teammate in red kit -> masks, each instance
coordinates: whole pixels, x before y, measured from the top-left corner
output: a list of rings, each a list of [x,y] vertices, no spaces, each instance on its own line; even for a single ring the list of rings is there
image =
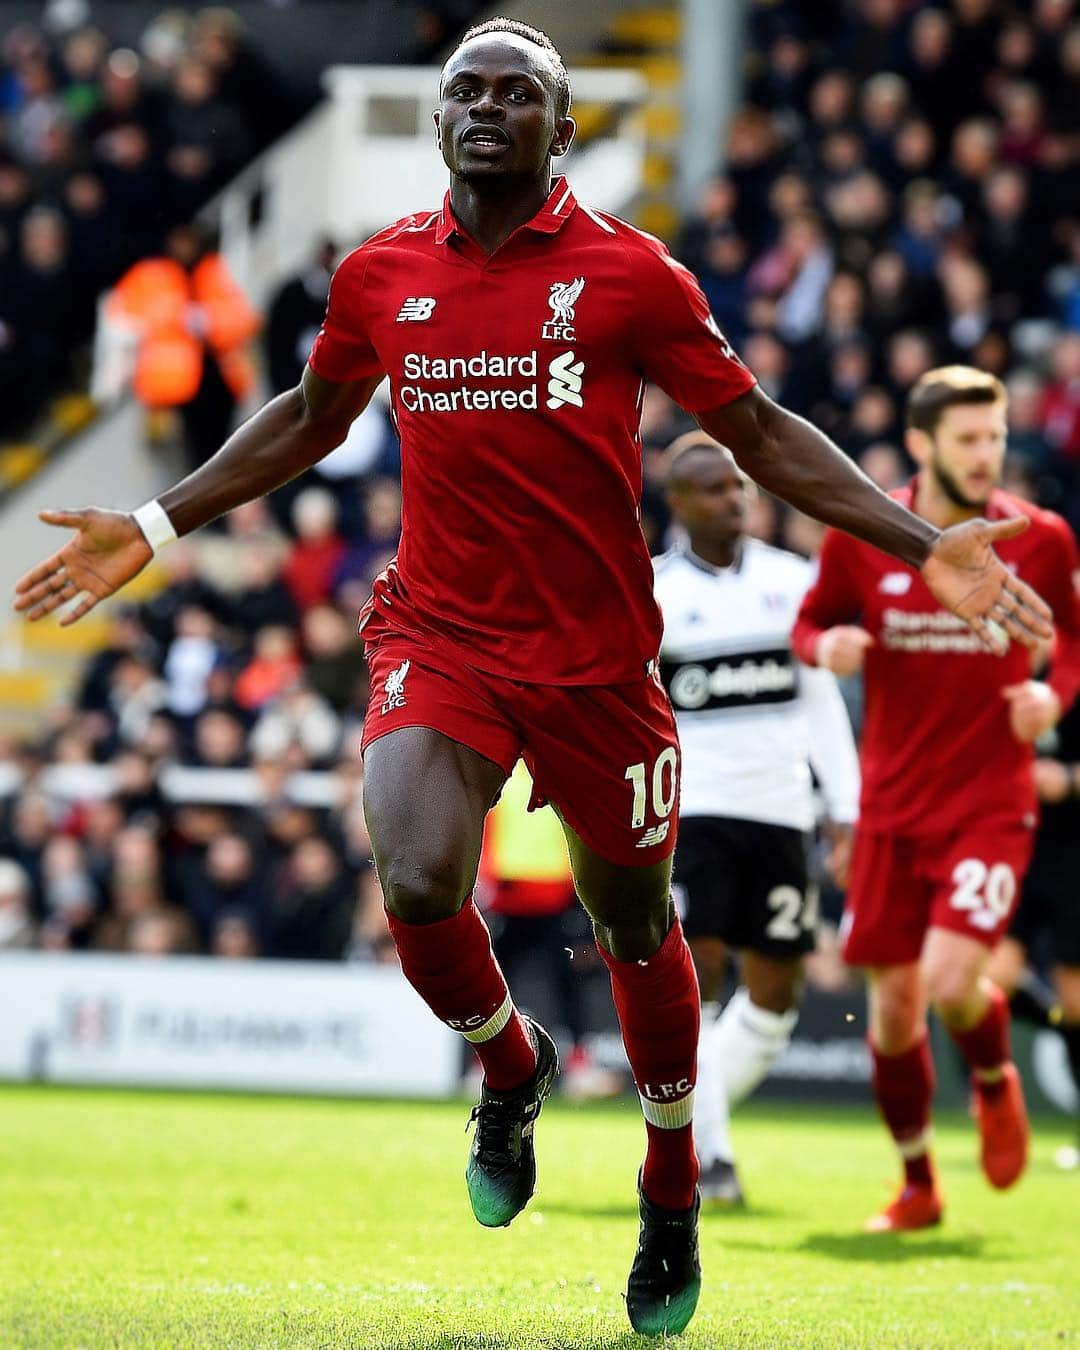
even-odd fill
[[[504,1226],[523,1208],[534,1188],[533,1126],[558,1064],[550,1037],[516,1010],[471,897],[485,815],[519,755],[564,821],[578,892],[594,923],[646,1122],[648,1146],[639,1181],[641,1228],[626,1295],[631,1324],[650,1334],[681,1332],[698,1301],[696,1165],[691,1122],[700,1005],[693,966],[669,896],[679,778],[674,716],[654,673],[661,628],[638,510],[641,483],[640,406],[645,380],[657,381],[769,490],[905,559],[989,643],[994,619],[1023,642],[1049,633],[1048,614],[1038,595],[1004,569],[990,547],[1023,524],[971,522],[943,533],[879,492],[826,438],[764,397],[716,327],[698,285],[655,238],[581,204],[550,168],[573,138],[568,75],[545,35],[503,19],[472,29],[443,68],[435,126],[452,184],[442,208],[408,217],[376,235],[343,262],[332,283],[326,319],[300,386],[267,404],[201,469],[132,515],[94,510],[42,513],[46,522],[78,529],[74,539],[20,582],[17,605],[35,618],[72,599],[71,622],[132,576],[150,559],[152,541],[186,533],[303,471],[335,446],[387,375],[402,443],[403,529],[398,559],[377,582],[361,623],[373,681],[365,728],[365,807],[391,928],[404,972],[438,1017],[473,1043],[486,1074],[465,1178],[480,1223]]]
[[[927,1004],[934,1006],[971,1068],[984,1173],[1000,1189],[1016,1182],[1025,1166],[1028,1130],[1019,1077],[1010,1059],[1008,1003],[984,973],[990,951],[1007,930],[1032,847],[1037,814],[1032,742],[1054,725],[1080,688],[1080,616],[1072,580],[1080,562],[1070,529],[1062,519],[996,489],[1006,448],[1006,395],[1000,380],[967,367],[947,367],[926,373],[912,391],[907,409],[907,446],[920,467],[916,480],[893,496],[940,529],[980,516],[996,521],[1027,517],[1030,529],[1000,544],[1004,564],[1049,599],[1057,628],[1053,674],[1047,683],[1030,679],[1031,654],[1015,644],[1002,656],[990,654],[938,601],[916,572],[841,534],[826,534],[817,581],[806,596],[793,635],[798,655],[844,676],[864,671],[865,715],[861,745],[862,795],[843,930],[845,960],[869,970],[870,1041],[878,1105],[903,1159],[905,1180],[897,1199],[867,1225],[873,1231],[920,1228],[939,1222],[942,1207],[929,1152],[933,1068],[926,1027]]]

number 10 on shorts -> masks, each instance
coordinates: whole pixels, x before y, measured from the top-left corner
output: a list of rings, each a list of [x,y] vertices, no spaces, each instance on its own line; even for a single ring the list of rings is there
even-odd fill
[[[653,764],[650,776],[646,762],[641,762],[628,766],[623,777],[632,784],[633,794],[631,828],[638,829],[645,825],[647,806],[647,788],[651,777],[651,795],[654,814],[661,820],[667,818],[673,807],[677,793],[677,750],[671,745],[662,751]]]

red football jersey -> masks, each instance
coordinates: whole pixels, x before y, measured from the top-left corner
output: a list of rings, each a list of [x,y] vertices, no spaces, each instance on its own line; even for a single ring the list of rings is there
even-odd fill
[[[849,536],[830,530],[825,537],[817,579],[806,595],[792,637],[799,658],[813,665],[817,637],[832,625],[858,623],[873,636],[864,668],[864,721],[861,741],[862,795],[860,823],[868,830],[914,834],[948,832],[978,817],[1034,818],[1037,808],[1032,769],[1033,748],[1013,738],[1003,688],[1031,678],[1031,653],[1015,642],[1001,658],[985,651],[967,625],[936,602],[918,571]],[[1071,530],[1063,519],[998,490],[992,495],[985,517],[992,520],[1024,514],[1033,522],[1023,534],[994,546],[1005,565],[1036,589],[1053,609],[1056,637],[1052,684],[1067,709],[1080,686],[1080,610],[1073,582],[1080,560]],[[911,509],[914,484],[891,494]]]
[[[639,679],[658,651],[661,623],[652,588],[652,567],[638,518],[642,476],[639,424],[644,381],[654,381],[689,412],[719,406],[749,391],[755,380],[718,331],[697,282],[654,237],[577,203],[565,180],[557,179],[543,208],[491,255],[485,254],[455,221],[448,194],[441,211],[407,217],[367,241],[342,262],[332,281],[326,318],[310,355],[311,368],[325,379],[342,383],[386,372],[402,449],[403,522],[398,557],[377,580],[360,624],[367,641],[387,631],[417,633],[486,672],[533,683],[608,684]]]

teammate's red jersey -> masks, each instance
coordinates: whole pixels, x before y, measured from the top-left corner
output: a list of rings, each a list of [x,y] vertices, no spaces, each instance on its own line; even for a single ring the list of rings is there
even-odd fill
[[[402,447],[403,524],[398,557],[378,580],[360,623],[365,640],[389,631],[419,635],[490,673],[534,683],[607,684],[640,679],[658,650],[661,625],[652,590],[652,568],[638,518],[642,476],[639,423],[644,380],[654,381],[688,411],[717,407],[745,393],[755,382],[719,332],[696,280],[654,239],[619,220],[578,205],[565,181],[558,178],[544,207],[491,255],[485,254],[455,221],[448,194],[441,211],[407,217],[372,238],[342,261],[332,281],[327,314],[309,361],[316,374],[339,383],[387,373]]]
[[[862,775],[862,830],[942,834],[980,817],[1035,818],[1036,802],[1032,769],[1033,749],[1013,737],[1002,688],[1031,678],[1030,652],[1014,642],[1002,658],[984,651],[969,628],[936,601],[916,570],[843,533],[826,533],[817,580],[806,595],[792,636],[801,659],[813,664],[816,641],[823,631],[838,624],[859,623],[875,640],[866,653],[864,680],[865,711],[861,745]],[[1051,683],[1067,709],[1080,686],[1080,612],[1073,579],[1080,562],[1072,532],[1062,518],[999,491],[993,494],[985,515],[990,521],[1024,513],[1033,522],[1023,534],[994,546],[1007,567],[1036,589],[1053,609],[1057,642]],[[915,484],[891,494],[911,509]]]

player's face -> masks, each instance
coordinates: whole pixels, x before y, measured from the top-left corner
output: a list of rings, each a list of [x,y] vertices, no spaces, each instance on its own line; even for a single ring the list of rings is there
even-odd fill
[[[694,456],[683,472],[683,480],[669,497],[674,517],[684,525],[692,539],[727,546],[738,540],[746,529],[749,505],[744,481],[733,462],[726,455],[708,453]]]
[[[442,156],[453,176],[476,183],[492,180],[533,178],[543,172],[551,155],[562,155],[568,149],[575,128],[571,118],[557,119],[554,73],[541,49],[512,35],[476,38],[457,51],[444,68],[439,109],[434,115]]]
[[[981,510],[1000,481],[1007,442],[1006,409],[1004,403],[974,405],[955,405],[945,410],[930,441],[930,449],[925,463],[950,501],[961,508]]]

